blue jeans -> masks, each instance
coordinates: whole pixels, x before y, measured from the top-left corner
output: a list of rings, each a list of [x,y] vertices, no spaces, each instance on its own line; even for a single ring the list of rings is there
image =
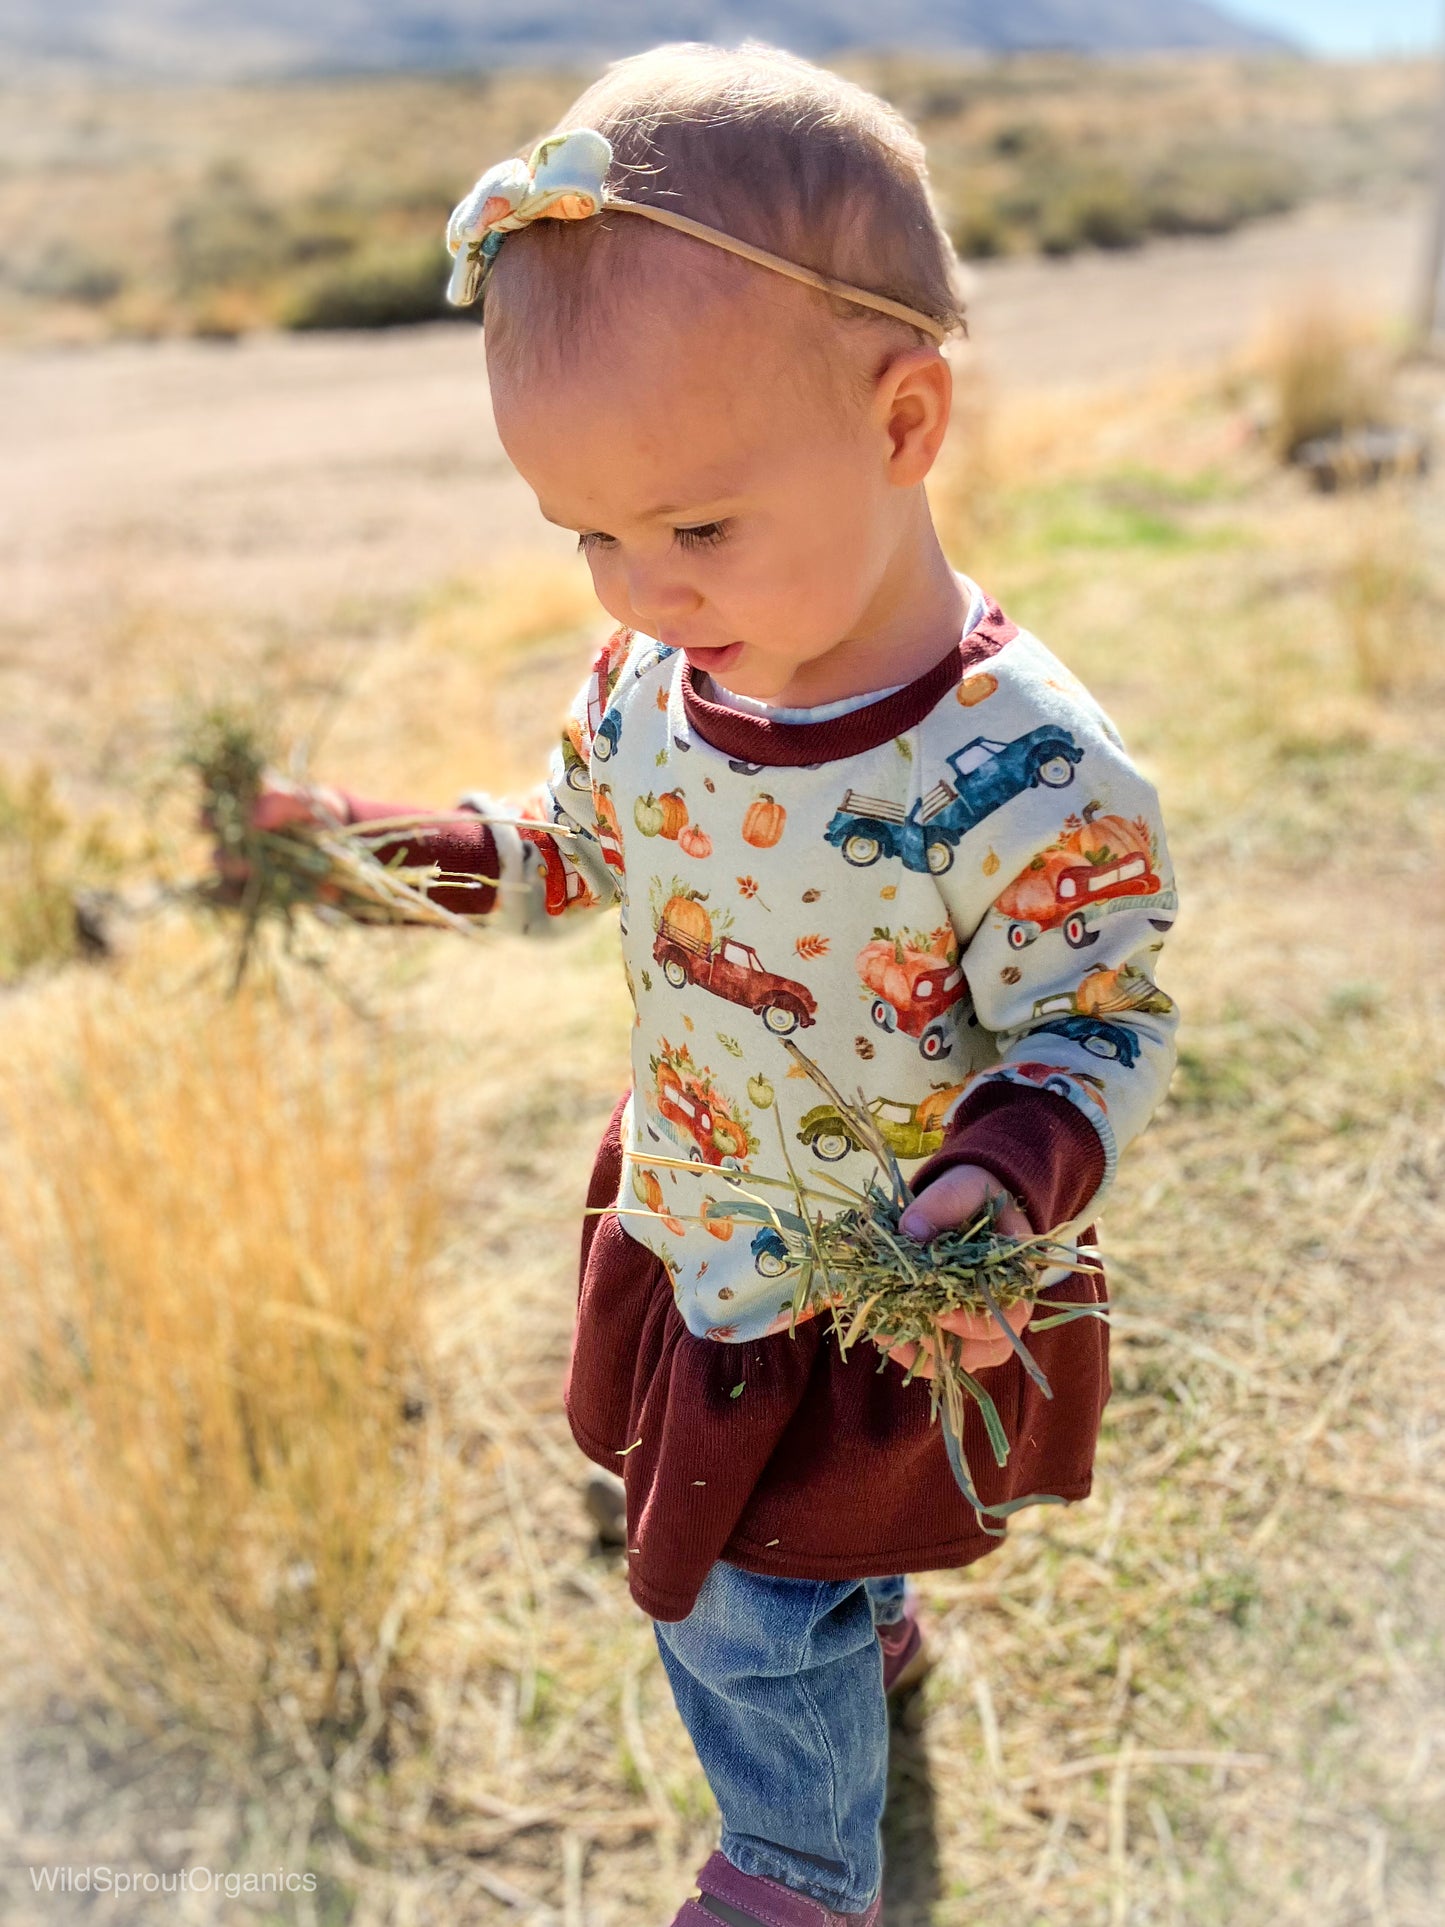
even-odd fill
[[[722,1815],[722,1852],[741,1872],[768,1877],[844,1913],[865,1912],[879,1892],[883,1868],[880,1831],[887,1781],[888,1719],[875,1626],[897,1620],[905,1609],[903,1577],[833,1582],[764,1577],[721,1562],[714,1564],[686,1620],[654,1623],[657,1639],[674,1698]]]

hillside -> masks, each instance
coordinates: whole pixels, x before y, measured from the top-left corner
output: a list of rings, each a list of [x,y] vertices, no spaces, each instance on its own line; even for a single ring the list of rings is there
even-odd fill
[[[953,0],[944,8],[925,0],[894,0],[884,14],[868,0],[620,0],[584,13],[562,0],[400,0],[317,0],[303,9],[283,0],[69,0],[63,9],[42,0],[0,0],[0,45],[9,57],[30,63],[190,78],[269,73],[587,61],[675,38],[735,40],[753,34],[818,57],[852,49],[1131,52],[1176,48],[1229,50],[1277,48],[1283,43],[1204,0],[1015,0],[1005,9],[988,0]]]
[[[440,240],[448,209],[485,161],[524,147],[559,118],[576,91],[577,73],[516,67],[494,74],[366,75],[225,85],[130,84],[91,75],[51,86],[0,85],[0,340],[93,340],[111,335],[242,334],[254,328],[376,326],[434,317],[446,276]],[[1429,180],[1437,83],[1428,62],[1355,64],[1177,52],[1120,62],[1069,55],[849,57],[839,63],[898,107],[922,131],[943,215],[965,259],[1129,249],[1156,237],[1217,234],[1315,200],[1391,203]]]

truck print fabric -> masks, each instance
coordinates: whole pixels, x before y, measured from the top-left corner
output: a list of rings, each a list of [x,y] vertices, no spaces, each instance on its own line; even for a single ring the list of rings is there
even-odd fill
[[[602,650],[571,712],[545,788],[519,805],[466,799],[493,818],[501,877],[495,918],[529,931],[554,927],[568,912],[619,904],[625,968],[634,1003],[633,1094],[622,1123],[628,1163],[617,1206],[627,1232],[662,1260],[689,1331],[725,1342],[743,1342],[787,1327],[799,1228],[781,1191],[749,1188],[748,1175],[867,1184],[874,1161],[784,1047],[794,1038],[842,1090],[859,1095],[905,1168],[941,1149],[954,1106],[986,1080],[1056,1092],[1086,1117],[1104,1148],[1104,1186],[1062,1233],[1066,1241],[1092,1219],[1122,1150],[1144,1127],[1172,1072],[1175,1014],[1151,967],[1178,907],[1156,799],[1100,708],[1060,662],[965,582],[973,613],[955,658],[901,692],[828,725],[763,723],[711,709],[681,655],[624,630]]]

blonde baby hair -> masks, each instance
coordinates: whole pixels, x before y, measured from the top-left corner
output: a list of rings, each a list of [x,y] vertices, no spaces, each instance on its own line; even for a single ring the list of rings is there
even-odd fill
[[[959,263],[931,198],[923,146],[906,119],[863,87],[778,49],[750,41],[734,50],[690,42],[666,45],[615,63],[571,105],[555,132],[594,128],[612,147],[607,193],[682,215],[822,276],[872,292],[933,320],[927,332],[825,292],[806,296],[840,320],[874,323],[918,342],[967,332]],[[629,287],[656,290],[675,277],[685,285],[761,271],[655,223],[608,209],[584,222],[540,220],[508,238],[488,287],[485,318],[489,360],[543,357],[550,362],[591,341],[617,316]]]

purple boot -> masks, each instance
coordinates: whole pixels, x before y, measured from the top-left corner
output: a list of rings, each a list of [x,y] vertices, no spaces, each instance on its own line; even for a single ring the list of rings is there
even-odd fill
[[[898,1621],[878,1627],[878,1637],[883,1656],[883,1676],[885,1692],[891,1696],[903,1694],[918,1684],[930,1669],[933,1662],[927,1647],[925,1633],[919,1617],[916,1593],[910,1585],[905,1594],[903,1615]]]
[[[793,1891],[768,1878],[741,1873],[719,1852],[715,1852],[695,1876],[700,1895],[688,1899],[674,1918],[672,1927],[777,1927],[882,1927],[881,1896],[864,1913],[840,1914],[810,1896]]]

